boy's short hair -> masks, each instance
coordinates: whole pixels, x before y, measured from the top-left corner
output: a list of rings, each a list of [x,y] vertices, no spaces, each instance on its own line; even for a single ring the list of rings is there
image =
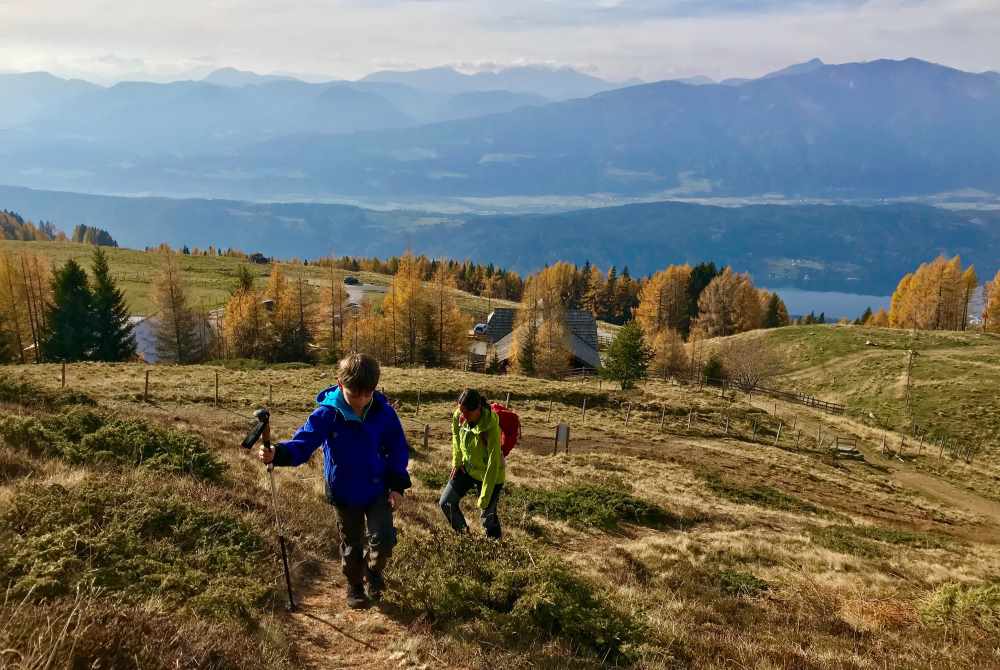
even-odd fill
[[[458,399],[458,402],[461,408],[466,411],[473,411],[482,407],[485,403],[484,399],[478,391],[470,388],[467,388],[462,391]]]
[[[353,392],[373,392],[377,387],[380,377],[380,366],[377,360],[371,355],[360,353],[356,353],[347,356],[340,360],[337,371],[338,382],[344,387]]]

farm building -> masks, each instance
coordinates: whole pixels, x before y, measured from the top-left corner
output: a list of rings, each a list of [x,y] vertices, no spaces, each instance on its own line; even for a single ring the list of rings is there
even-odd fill
[[[598,331],[596,321],[591,313],[583,310],[569,309],[566,313],[567,337],[566,346],[572,355],[571,368],[598,369],[601,363],[598,347]],[[489,315],[484,335],[487,342],[493,346],[502,367],[506,367],[511,359],[517,310],[513,308],[498,308]]]

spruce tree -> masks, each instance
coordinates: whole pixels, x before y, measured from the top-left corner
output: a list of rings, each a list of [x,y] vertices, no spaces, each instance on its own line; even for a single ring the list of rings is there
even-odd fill
[[[771,294],[765,312],[763,327],[766,328],[775,328],[781,325],[780,313],[779,308],[780,300],[777,294]]]
[[[43,359],[51,361],[74,361],[85,360],[91,357],[94,347],[94,332],[92,320],[93,298],[86,273],[80,265],[71,259],[54,274],[52,282],[53,303],[47,309],[46,328],[42,338],[41,347]]]
[[[94,280],[93,297],[93,327],[95,343],[92,359],[102,361],[126,361],[136,354],[136,345],[133,333],[133,327],[129,320],[128,308],[123,293],[115,284],[111,276],[106,255],[99,245],[94,251],[92,268]]]
[[[631,321],[620,330],[609,347],[605,361],[602,373],[606,378],[619,381],[623,390],[631,389],[637,380],[645,378],[652,353],[646,345],[641,328],[637,322]]]

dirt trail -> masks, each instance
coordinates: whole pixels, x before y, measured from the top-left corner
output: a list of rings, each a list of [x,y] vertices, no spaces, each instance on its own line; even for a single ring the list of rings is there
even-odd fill
[[[299,662],[310,670],[323,670],[345,668],[371,668],[375,669],[426,668],[431,666],[415,659],[407,650],[406,641],[410,636],[407,628],[376,607],[363,610],[349,610],[345,604],[345,586],[339,563],[331,561],[321,565],[317,574],[311,578],[308,587],[296,593],[298,608],[296,612],[287,615],[284,625],[289,628],[289,637],[293,639]]]
[[[897,485],[917,492],[933,501],[949,505],[982,517],[983,523],[971,527],[953,530],[958,534],[976,541],[1000,544],[1000,503],[961,488],[938,477],[920,471],[904,462],[894,458],[882,456],[878,449],[871,445],[880,443],[882,433],[860,423],[848,417],[822,414],[800,406],[781,402],[782,411],[786,416],[795,413],[837,428],[848,434],[853,434],[861,438],[857,447],[869,462],[887,468],[887,476]],[[887,430],[885,434],[889,442],[901,442],[905,436]],[[770,399],[761,404],[754,402],[755,406],[766,410],[774,405],[774,401]]]

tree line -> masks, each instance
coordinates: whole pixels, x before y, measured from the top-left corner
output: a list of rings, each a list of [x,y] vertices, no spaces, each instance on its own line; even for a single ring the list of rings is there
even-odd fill
[[[14,212],[6,210],[0,210],[0,239],[6,240],[29,241],[41,241],[72,242],[103,246],[118,247],[117,243],[106,230],[88,226],[82,224],[75,226],[70,237],[60,230],[51,222],[40,221],[37,225]]]
[[[872,326],[924,330],[943,330],[962,331],[968,329],[971,321],[971,306],[974,295],[979,286],[979,279],[974,266],[963,267],[960,256],[949,258],[939,256],[933,260],[922,264],[914,271],[902,277],[892,295],[889,310],[882,308],[874,312],[869,308],[853,323]],[[997,277],[983,286],[984,298],[984,308],[980,316],[984,330],[992,332],[1000,332],[1000,273]]]
[[[567,321],[567,309],[583,309],[598,317],[609,316],[607,308],[623,311],[610,315],[627,323],[611,346],[610,357],[619,346],[649,350],[649,360],[645,362],[659,375],[677,374],[691,367],[692,354],[700,340],[734,334],[754,329],[789,325],[789,314],[783,301],[775,294],[755,287],[749,275],[737,273],[728,267],[719,269],[712,263],[671,265],[642,281],[633,281],[625,270],[620,277],[611,269],[606,274],[588,264],[582,269],[560,261],[528,278],[515,326],[510,364],[520,373],[531,376],[559,377],[573,365],[571,338]],[[633,341],[638,333],[640,341],[636,346]]]
[[[125,298],[112,279],[105,252],[97,246],[92,257],[91,278],[75,260],[69,260],[53,273],[46,260],[32,254],[0,255],[0,358],[6,362],[59,361],[126,361],[135,355],[135,344]]]

